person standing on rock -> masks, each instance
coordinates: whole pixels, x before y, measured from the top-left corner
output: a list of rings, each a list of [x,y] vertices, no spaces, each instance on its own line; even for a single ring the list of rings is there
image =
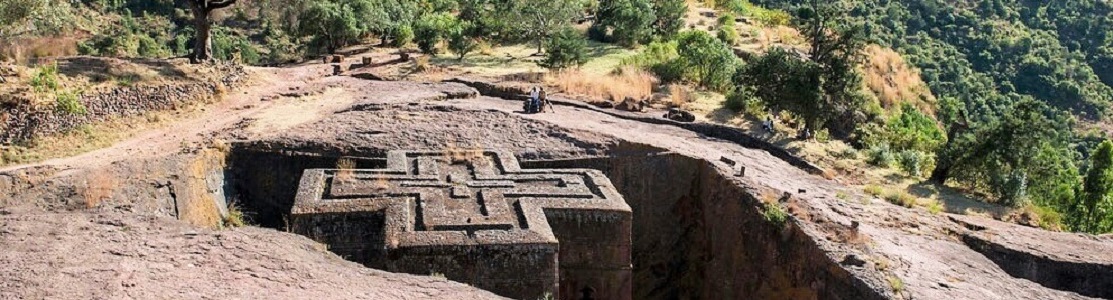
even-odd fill
[[[538,97],[539,93],[537,87],[532,87],[529,96],[525,101],[524,108],[524,112],[528,114],[533,113],[535,109],[534,103]]]
[[[552,104],[547,97],[546,92],[542,86],[538,91],[539,97],[539,111],[545,111],[547,106],[548,112],[553,113],[555,112]]]

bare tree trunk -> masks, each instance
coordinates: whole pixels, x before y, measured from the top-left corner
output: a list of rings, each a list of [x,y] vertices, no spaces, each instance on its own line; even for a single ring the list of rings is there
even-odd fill
[[[210,16],[211,11],[203,7],[193,6],[192,9],[194,16],[195,34],[193,54],[191,58],[191,62],[196,63],[206,62],[212,59],[211,27],[212,27]]]

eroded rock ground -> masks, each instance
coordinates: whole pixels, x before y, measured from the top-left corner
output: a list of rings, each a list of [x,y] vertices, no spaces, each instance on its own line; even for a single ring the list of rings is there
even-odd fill
[[[637,182],[636,178],[680,177],[681,169],[703,174],[680,184],[688,195],[702,195],[703,201],[679,201],[650,215],[634,204],[636,233],[638,216],[677,215],[681,222],[659,226],[679,232],[667,238],[643,232],[644,248],[676,253],[644,254],[639,262],[652,263],[634,276],[647,287],[635,287],[637,298],[743,298],[840,299],[889,298],[930,299],[1079,299],[1110,296],[1108,278],[1113,277],[1113,240],[1107,237],[1045,232],[977,217],[931,214],[923,210],[899,207],[863,194],[857,189],[805,172],[762,150],[753,149],[667,124],[643,122],[625,115],[583,107],[557,106],[554,113],[522,115],[520,102],[483,96],[461,84],[369,81],[345,76],[325,76],[326,65],[280,69],[253,68],[255,82],[198,117],[134,137],[106,149],[29,166],[16,166],[0,169],[0,298],[281,298],[464,299],[498,298],[493,294],[436,277],[386,273],[347,262],[307,238],[283,232],[281,219],[270,218],[268,228],[207,229],[193,224],[211,224],[215,218],[196,206],[242,201],[251,194],[228,192],[224,183],[246,176],[227,169],[247,164],[255,172],[287,169],[280,157],[300,155],[374,157],[391,150],[508,149],[525,162],[548,163],[621,157],[628,161],[655,161],[661,168],[612,168],[611,179],[624,178],[627,186],[672,192],[659,181]],[[775,227],[760,219],[760,201],[779,201],[791,215],[788,227]],[[747,168],[744,176],[738,177],[720,158],[727,157]],[[273,155],[253,164],[252,153]],[[654,160],[649,155],[668,155],[673,158]],[[304,162],[325,167],[332,161]],[[617,174],[621,169],[638,174]]]

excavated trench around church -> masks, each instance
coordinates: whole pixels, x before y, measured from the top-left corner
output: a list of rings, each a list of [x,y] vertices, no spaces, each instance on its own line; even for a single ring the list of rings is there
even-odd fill
[[[594,158],[559,160],[521,160],[522,168],[587,168],[599,170],[606,174],[633,210],[633,299],[883,299],[881,295],[831,260],[808,235],[791,222],[783,226],[773,224],[763,218],[756,198],[705,161],[672,153],[639,151],[628,155]],[[238,146],[233,148],[225,174],[230,193],[256,225],[284,230],[303,170],[313,168],[336,168],[337,155],[250,149]],[[357,168],[381,168],[385,166],[383,155],[366,154],[355,160]]]

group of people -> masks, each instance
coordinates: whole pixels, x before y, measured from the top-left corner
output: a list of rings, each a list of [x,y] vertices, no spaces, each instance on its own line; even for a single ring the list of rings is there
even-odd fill
[[[553,107],[551,102],[547,98],[544,88],[534,87],[531,90],[529,97],[524,104],[524,109],[525,113],[539,113],[544,111],[546,106],[550,112],[553,112]]]
[[[766,116],[766,119],[762,123],[762,128],[765,134],[776,135],[776,132],[774,130],[775,122],[771,116]],[[815,136],[812,130],[808,127],[804,127],[804,128],[798,131],[796,138],[802,140],[814,140]]]

